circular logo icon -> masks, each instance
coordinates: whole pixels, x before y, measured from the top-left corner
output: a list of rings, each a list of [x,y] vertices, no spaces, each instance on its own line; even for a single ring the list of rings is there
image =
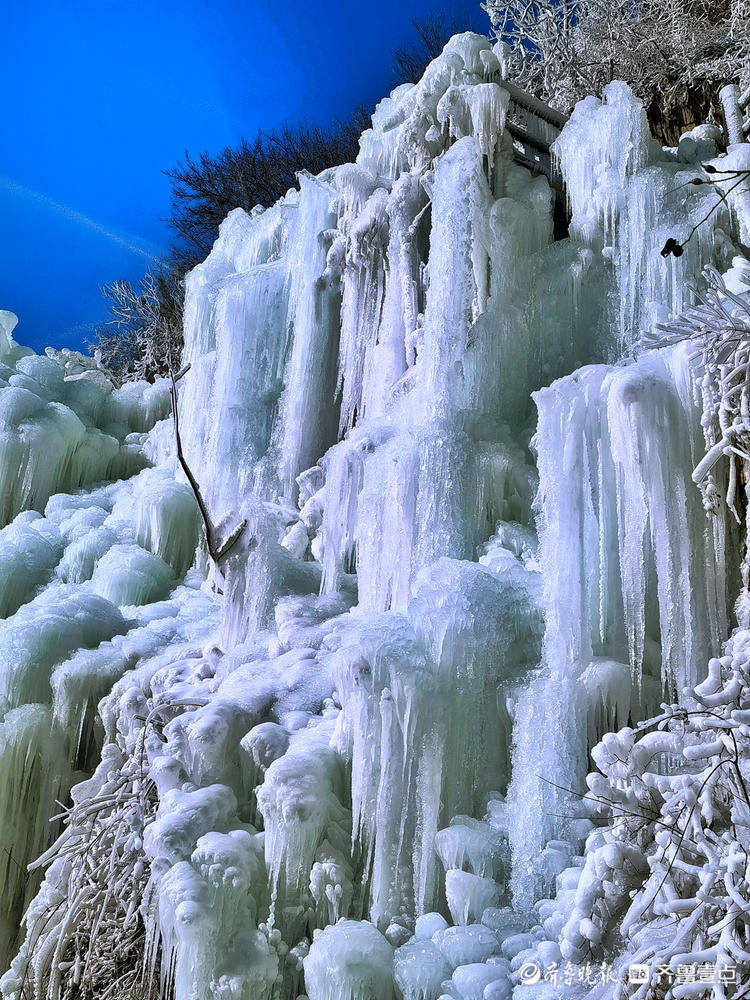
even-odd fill
[[[541,968],[536,962],[528,961],[522,964],[519,971],[519,975],[521,983],[527,985],[533,985],[539,982],[541,978]]]

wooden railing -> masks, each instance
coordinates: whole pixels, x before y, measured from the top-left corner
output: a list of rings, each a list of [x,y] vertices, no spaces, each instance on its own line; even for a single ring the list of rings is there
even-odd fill
[[[514,142],[514,159],[521,165],[535,172],[546,175],[556,189],[561,188],[561,179],[550,154],[550,145],[556,139],[568,119],[564,114],[550,107],[534,96],[527,93],[509,81],[503,79],[497,82],[511,95],[506,122],[506,128]]]

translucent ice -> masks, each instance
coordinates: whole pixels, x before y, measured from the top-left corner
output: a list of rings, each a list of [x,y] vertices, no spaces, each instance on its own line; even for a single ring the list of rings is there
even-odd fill
[[[373,925],[364,921],[342,920],[316,934],[305,962],[305,984],[310,1000],[393,1000],[393,949]]]

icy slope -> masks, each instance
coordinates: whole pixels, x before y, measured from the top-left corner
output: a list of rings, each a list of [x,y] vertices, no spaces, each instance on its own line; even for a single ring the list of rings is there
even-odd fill
[[[740,545],[723,515],[707,519],[690,475],[702,451],[699,399],[682,349],[638,355],[641,331],[683,307],[706,261],[727,269],[746,221],[730,197],[676,259],[659,256],[667,235],[684,237],[717,196],[691,184],[698,158],[716,155],[710,127],[664,152],[649,136],[642,108],[619,83],[580,105],[553,145],[573,209],[568,239],[553,240],[553,193],[547,181],[515,163],[508,117],[519,112],[502,80],[503,52],[476,35],[455,37],[417,85],[401,87],[378,106],[356,162],[309,177],[268,211],[231,212],[210,255],[187,278],[184,363],[178,398],[185,450],[216,524],[246,523],[235,547],[213,568],[201,549],[192,495],[175,470],[171,422],[163,418],[139,438],[113,437],[120,451],[132,450],[138,475],[81,493],[52,496],[44,512],[23,514],[0,535],[0,565],[11,566],[0,594],[4,727],[13,806],[2,840],[24,862],[48,846],[46,820],[80,768],[91,776],[75,787],[61,838],[45,855],[43,886],[8,875],[10,949],[21,906],[31,899],[21,948],[1,984],[5,998],[60,997],[145,987],[184,1000],[438,1000],[490,1000],[511,995],[524,953],[560,960],[564,909],[575,893],[590,820],[571,820],[567,789],[583,789],[589,751],[611,728],[642,717],[698,681],[729,630]],[[99,375],[72,375],[69,359],[18,359],[16,369],[74,410]],[[164,389],[130,389],[139,433],[167,414],[149,401]],[[124,392],[99,387],[103,398],[81,423],[101,433]],[[57,472],[48,493],[83,485]],[[29,454],[43,415],[30,421]],[[45,505],[39,490],[18,506]]]
[[[27,879],[24,867],[45,850],[55,829],[47,820],[58,811],[55,802],[66,798],[77,767],[90,768],[100,754],[94,717],[97,702],[120,676],[152,647],[158,648],[160,638],[142,609],[149,605],[155,610],[193,563],[198,534],[195,504],[189,489],[164,473],[148,469],[141,447],[147,429],[167,412],[168,396],[165,385],[133,384],[119,390],[96,368],[75,363],[75,357],[40,357],[14,343],[11,336],[16,317],[4,312],[1,374],[3,527],[0,531],[0,671],[3,879],[0,888],[0,949],[6,960],[17,935],[23,906],[30,901],[39,879]],[[180,613],[175,605],[159,615],[167,619]],[[111,478],[121,480],[110,485],[92,485]],[[66,493],[86,484],[85,491]]]
[[[42,509],[53,492],[73,490],[88,483],[127,477],[144,466],[137,435],[146,430],[164,413],[169,403],[165,385],[114,388],[102,374],[93,368],[64,379],[64,367],[53,358],[41,357],[15,343],[11,334],[18,319],[8,311],[0,313],[0,522],[4,525],[23,509]]]

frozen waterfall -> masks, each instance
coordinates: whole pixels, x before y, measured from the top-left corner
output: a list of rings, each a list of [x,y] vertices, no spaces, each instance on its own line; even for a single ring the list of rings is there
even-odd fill
[[[677,259],[659,255],[667,235],[684,236],[717,197],[711,187],[689,185],[700,159],[721,164],[711,127],[701,127],[675,150],[664,150],[650,137],[642,107],[622,83],[581,103],[552,145],[570,208],[569,236],[555,239],[552,186],[515,160],[502,51],[475,34],[456,35],[416,85],[401,86],[378,105],[356,162],[307,176],[272,208],[230,212],[209,257],[187,277],[180,413],[185,452],[217,525],[247,524],[238,541],[212,573],[193,496],[176,464],[166,384],[114,387],[103,371],[70,353],[40,357],[14,344],[10,314],[0,313],[0,754],[1,939],[4,1000],[63,1000],[84,976],[128,975],[180,1000],[509,1000],[529,948],[558,960],[563,907],[577,883],[590,822],[578,809],[592,748],[604,734],[648,715],[701,681],[730,630],[739,581],[740,530],[724,513],[707,514],[691,475],[703,452],[700,396],[686,347],[643,351],[643,334],[690,304],[703,265],[730,268],[746,221],[730,195]],[[750,146],[731,149],[732,163],[750,163]]]

